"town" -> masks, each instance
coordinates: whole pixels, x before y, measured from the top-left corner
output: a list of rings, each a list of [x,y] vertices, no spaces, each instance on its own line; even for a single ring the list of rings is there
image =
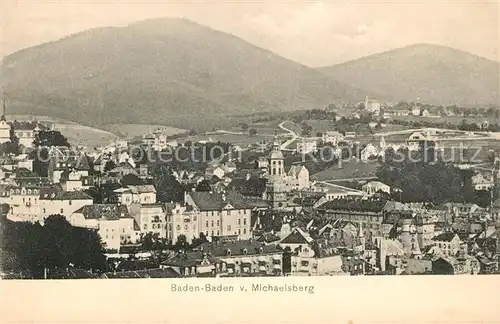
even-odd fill
[[[33,120],[8,120],[5,100],[0,123],[0,148],[1,152],[0,189],[2,242],[0,248],[3,278],[22,279],[226,277],[367,275],[488,274],[499,273],[500,253],[500,160],[495,149],[498,138],[497,110],[437,107],[415,103],[386,104],[367,98],[358,105],[325,107],[283,116],[241,123],[232,129],[168,137],[160,129],[133,139],[121,138],[99,146],[74,145],[50,123]],[[461,118],[461,123],[442,122],[451,117]],[[470,122],[471,116],[484,121]]]

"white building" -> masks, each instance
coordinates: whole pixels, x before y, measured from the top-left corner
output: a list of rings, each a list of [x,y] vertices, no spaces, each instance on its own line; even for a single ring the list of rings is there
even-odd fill
[[[116,201],[122,204],[126,205],[130,205],[135,203],[142,204],[153,204],[157,202],[156,197],[156,188],[152,185],[139,185],[135,186],[131,185],[126,187],[114,190],[114,194],[116,195]]]
[[[391,193],[391,187],[379,181],[370,181],[362,186],[362,190],[368,195],[373,195],[379,192],[383,192],[389,194]]]
[[[344,135],[336,131],[328,131],[322,135],[322,139],[324,143],[329,143],[335,146],[335,145],[339,145],[337,144],[344,139]]]
[[[314,152],[317,150],[317,140],[313,138],[303,138],[297,140],[297,152],[300,154],[306,154]]]
[[[97,205],[84,206],[74,212],[70,218],[70,222],[73,226],[94,229],[96,229],[102,240],[105,248],[119,250],[120,246],[125,243],[134,243],[140,238],[138,228],[130,214],[127,207],[123,205],[103,204],[95,204]]]
[[[285,181],[288,186],[290,190],[298,190],[308,188],[310,184],[309,181],[309,171],[305,166],[301,165],[293,165],[288,171]]]

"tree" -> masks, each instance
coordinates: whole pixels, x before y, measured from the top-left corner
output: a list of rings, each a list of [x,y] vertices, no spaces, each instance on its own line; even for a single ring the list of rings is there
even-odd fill
[[[10,154],[19,155],[21,152],[21,145],[19,144],[19,140],[17,136],[16,136],[14,132],[14,129],[11,125],[10,134],[10,141],[7,142],[0,145],[0,152],[7,153],[5,154]]]
[[[251,128],[249,131],[249,135],[251,136],[255,136],[257,134],[257,130],[255,128]]]
[[[124,186],[126,186],[133,185],[131,186],[138,185],[144,185],[144,181],[134,174],[127,174],[123,176],[121,180],[121,184]]]
[[[155,170],[153,179],[155,187],[157,191],[157,197],[158,201],[163,202],[168,202],[173,201],[178,202],[182,202],[184,198],[184,190],[183,186],[179,183],[168,166],[162,165]]]
[[[245,131],[249,129],[249,125],[245,123],[241,123],[240,125],[243,131]]]
[[[54,146],[59,147],[71,147],[66,137],[62,135],[61,131],[47,130],[40,130],[35,136],[34,145],[37,147],[50,147]]]
[[[107,172],[117,167],[116,163],[114,161],[110,160],[109,160],[107,161],[106,162],[104,168],[104,172]]]
[[[87,270],[102,271],[106,270],[106,262],[100,238],[97,232],[89,229],[72,227],[62,215],[50,215],[45,221],[43,226],[37,223],[12,222],[8,220],[1,220],[2,237],[0,250],[9,254],[9,270],[29,272],[34,278],[43,278],[45,268],[49,274],[60,269],[67,269],[71,263],[75,267]]]
[[[200,232],[199,237],[199,238],[194,237],[191,244],[191,248],[195,248],[207,242],[208,242],[208,240],[205,234],[206,233]]]
[[[178,251],[183,250],[187,250],[189,247],[189,243],[188,245],[187,239],[185,235],[182,234],[178,236],[177,239],[176,243],[174,245],[174,249]]]

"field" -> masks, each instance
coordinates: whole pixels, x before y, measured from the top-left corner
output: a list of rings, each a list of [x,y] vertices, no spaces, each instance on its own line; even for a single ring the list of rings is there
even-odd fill
[[[411,116],[393,116],[388,120],[401,120],[419,122],[425,122],[438,124],[445,123],[450,123],[454,125],[458,125],[462,123],[463,120],[465,120],[469,123],[481,123],[485,121],[493,122],[496,121],[494,118],[480,117],[475,116],[475,117],[454,116],[434,117]]]
[[[150,134],[157,129],[160,129],[167,137],[170,136],[184,133],[188,130],[168,126],[160,125],[133,124],[109,124],[102,127],[106,129],[110,132],[116,134],[121,137],[129,139],[140,136],[144,134]]]
[[[311,175],[311,180],[320,181],[325,181],[347,179],[357,178],[374,177],[379,164],[375,162],[368,163],[352,160],[353,161],[344,162],[340,168],[338,166],[334,166],[319,172],[315,174]]]
[[[255,144],[255,143],[264,141],[267,142],[272,141],[273,135],[265,135],[259,134],[252,136],[245,134],[224,134],[222,133],[220,134],[196,135],[183,138],[184,141],[190,141],[194,142],[203,141],[209,141],[209,140],[217,142],[217,141],[229,143],[240,146],[240,147],[244,148],[251,144]]]
[[[117,136],[113,133],[87,126],[82,125],[69,121],[58,118],[54,118],[45,116],[17,115],[13,115],[8,118],[10,120],[36,120],[41,124],[50,127],[54,124],[54,129],[61,132],[68,140],[71,145],[96,146],[108,144],[109,142],[117,139]]]

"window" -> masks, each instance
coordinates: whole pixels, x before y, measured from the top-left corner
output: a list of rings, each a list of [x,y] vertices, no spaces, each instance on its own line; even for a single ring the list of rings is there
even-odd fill
[[[209,227],[209,224],[207,220],[206,223],[206,227]]]
[[[214,216],[214,212],[212,210],[211,215],[212,216]]]
[[[182,228],[181,227],[180,225],[177,225],[176,228],[178,231]]]
[[[65,213],[64,212],[63,208],[61,208],[60,211],[61,214]]]
[[[220,226],[220,221],[218,219],[216,222],[217,226]]]
[[[243,221],[243,225],[246,225],[246,218],[244,218]]]
[[[238,219],[238,225],[241,225],[241,219]]]
[[[227,225],[227,231],[231,231],[231,225]]]
[[[301,266],[307,267],[308,265],[309,267],[309,262],[307,261],[301,261]]]
[[[125,233],[125,229],[123,227],[122,232],[123,233]]]
[[[217,232],[217,236],[220,235],[220,231],[218,229]]]
[[[147,224],[144,224],[144,230],[147,230]]]
[[[43,213],[46,213],[46,209],[44,207],[43,209]]]
[[[241,229],[238,229],[238,235],[241,235]]]
[[[243,234],[246,234],[246,228],[243,229]]]
[[[69,200],[69,204],[71,207],[72,203],[72,200]]]
[[[187,231],[188,230],[188,226],[186,223],[184,226],[184,230]]]
[[[212,219],[211,226],[212,227],[214,227],[214,221]]]

